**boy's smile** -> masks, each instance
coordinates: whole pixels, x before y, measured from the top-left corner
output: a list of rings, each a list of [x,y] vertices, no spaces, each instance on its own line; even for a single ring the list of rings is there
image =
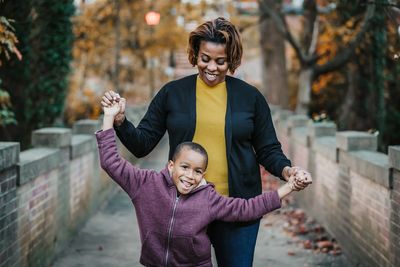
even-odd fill
[[[203,178],[205,173],[206,164],[205,159],[203,155],[195,151],[188,148],[183,148],[180,152],[178,156],[174,161],[170,160],[168,164],[168,169],[171,175],[173,182],[176,186],[177,190],[180,194],[188,194],[199,185]]]

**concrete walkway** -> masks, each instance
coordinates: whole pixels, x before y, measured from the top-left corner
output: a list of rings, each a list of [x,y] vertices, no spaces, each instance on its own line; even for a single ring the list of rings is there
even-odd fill
[[[70,245],[51,266],[55,267],[126,267],[139,266],[140,242],[138,228],[133,207],[125,192],[119,190],[108,203],[91,218]],[[270,266],[275,267],[309,266],[344,267],[351,266],[343,255],[333,256],[304,249],[301,242],[286,234],[282,227],[286,221],[283,212],[276,212],[264,217],[261,223],[253,266],[258,267]],[[139,164],[143,168],[162,169],[165,165],[167,157],[168,143],[164,138],[156,149]]]

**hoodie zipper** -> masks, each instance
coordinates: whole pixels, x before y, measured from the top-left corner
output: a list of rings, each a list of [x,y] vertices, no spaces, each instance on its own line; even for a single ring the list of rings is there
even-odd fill
[[[173,211],[169,226],[168,237],[167,244],[166,257],[166,262],[165,266],[169,266],[168,265],[169,249],[171,236],[172,234],[172,229],[174,221],[175,214],[177,205],[179,200],[179,196],[176,196],[173,208]]]

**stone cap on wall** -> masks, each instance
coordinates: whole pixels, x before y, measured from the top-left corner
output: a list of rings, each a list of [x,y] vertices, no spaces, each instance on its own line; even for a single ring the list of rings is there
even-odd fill
[[[34,148],[21,152],[20,156],[20,160],[18,164],[18,173],[17,184],[22,185],[30,181],[38,176],[58,167],[61,162],[61,153],[60,149],[46,148]]]
[[[52,147],[57,148],[70,146],[71,144],[71,129],[67,128],[57,128],[53,127],[51,128],[43,128],[36,130],[32,132],[32,145],[35,147]]]
[[[308,130],[308,134],[311,138],[315,138],[325,136],[335,136],[337,129],[337,127],[335,123],[333,122],[312,122],[307,125]]]
[[[0,171],[1,171],[10,167],[17,164],[18,160],[19,160],[20,148],[20,144],[15,142],[0,142]]]
[[[336,133],[337,148],[346,151],[365,150],[369,150],[376,151],[378,142],[376,135],[370,133],[357,131],[342,131]]]
[[[293,115],[289,116],[287,120],[288,120],[288,127],[293,128],[299,127],[303,127],[307,125],[309,123],[310,119],[308,116],[300,114],[296,115]]]
[[[72,141],[70,153],[70,158],[73,159],[77,158],[87,153],[91,152],[97,148],[96,143],[94,136],[90,136],[86,134],[78,134],[72,136]]]
[[[94,135],[95,132],[101,129],[101,126],[102,124],[100,120],[95,120],[83,119],[85,120],[80,120],[75,122],[72,129],[73,134],[81,134]]]
[[[363,150],[356,151],[341,153],[339,153],[339,162],[346,165],[350,167],[351,170],[387,188],[392,188],[392,183],[389,169],[390,169],[388,157],[387,155],[379,152]]]
[[[298,143],[302,145],[307,147],[309,146],[308,137],[307,133],[308,133],[307,127],[297,127],[293,129],[292,128],[292,133],[291,133],[294,140]]]
[[[336,146],[336,138],[333,136],[324,136],[326,137],[321,137],[313,139],[311,145],[314,151],[333,161],[333,162],[337,162],[338,158]]]
[[[389,165],[393,168],[400,171],[400,145],[398,146],[389,146],[389,154],[388,152],[389,158]]]

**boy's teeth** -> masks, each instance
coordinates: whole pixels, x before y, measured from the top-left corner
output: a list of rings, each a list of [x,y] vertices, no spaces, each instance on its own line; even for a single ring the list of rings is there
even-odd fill
[[[186,187],[190,187],[191,185],[191,184],[185,181],[182,181],[182,182]]]

